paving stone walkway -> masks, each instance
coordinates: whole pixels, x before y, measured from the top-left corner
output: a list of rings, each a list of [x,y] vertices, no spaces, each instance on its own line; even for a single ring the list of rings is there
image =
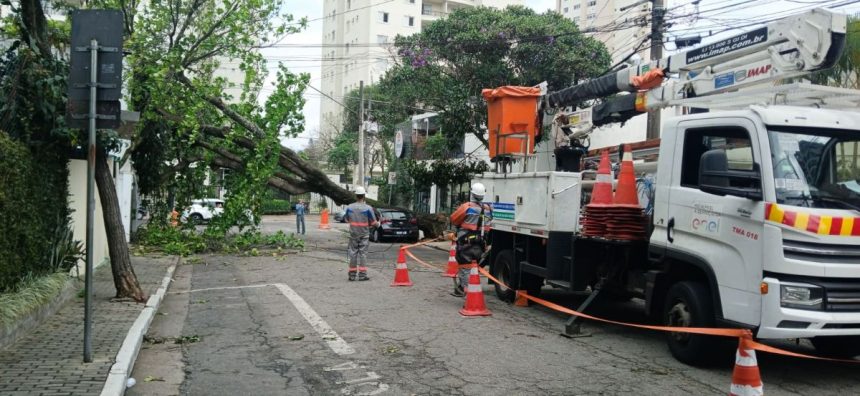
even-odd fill
[[[8,396],[19,395],[96,395],[100,393],[116,355],[129,329],[143,308],[145,304],[111,300],[115,293],[109,264],[97,269],[94,281],[93,363],[83,363],[83,338],[84,298],[73,297],[53,316],[46,320],[29,335],[0,350],[0,395]],[[132,262],[142,288],[150,295],[157,290],[168,268],[177,258],[132,257]]]

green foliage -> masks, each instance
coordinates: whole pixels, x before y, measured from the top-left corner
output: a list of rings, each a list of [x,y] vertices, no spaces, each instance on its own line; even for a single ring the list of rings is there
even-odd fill
[[[280,230],[273,234],[264,235],[258,231],[250,231],[239,234],[232,241],[233,246],[242,251],[249,251],[257,247],[289,249],[304,249],[304,241],[296,237],[292,234],[287,234]]]
[[[845,48],[840,58],[832,68],[813,73],[809,78],[813,83],[846,88],[860,89],[860,17],[849,17],[846,29],[847,30]]]
[[[52,242],[51,246],[49,262],[51,268],[55,271],[67,271],[85,257],[85,249],[82,242],[73,238],[73,230],[69,222],[65,222],[57,225]]]
[[[231,171],[226,183],[228,205],[222,215],[212,221],[207,230],[208,235],[225,234],[238,223],[242,228],[259,222],[257,211],[262,207],[268,180],[278,168],[280,139],[302,133],[304,125],[302,95],[310,79],[309,74],[294,74],[282,66],[277,69],[273,92],[262,106],[257,101],[268,71],[265,60],[258,48],[273,39],[297,32],[306,27],[306,20],[295,22],[291,15],[283,14],[284,0],[228,0],[216,2],[155,2],[140,10],[125,10],[136,15],[126,19],[127,42],[133,53],[128,58],[132,106],[143,115],[132,156],[139,177],[141,192],[162,201],[174,196],[179,204],[204,196],[203,181],[207,173],[226,152],[231,160],[242,166]],[[249,132],[243,126],[233,125],[203,97],[220,98],[229,104],[228,109],[248,119],[262,131],[262,136]],[[239,85],[220,77],[216,71],[225,62],[236,63],[245,78]],[[216,128],[229,127],[225,139],[212,138],[201,132],[205,127]],[[127,5],[124,1],[102,0],[96,5],[121,8]],[[249,139],[257,145],[256,149],[248,150],[236,144],[236,139]],[[155,203],[156,208],[169,212],[169,205]],[[190,86],[179,82],[182,76],[190,78]],[[253,221],[248,220],[248,210],[254,212]]]
[[[597,76],[610,64],[610,57],[603,44],[582,34],[573,22],[554,12],[539,14],[525,7],[513,6],[503,10],[482,7],[458,9],[445,18],[433,22],[419,33],[407,37],[399,36],[394,40],[400,62],[383,76],[378,88],[384,98],[389,98],[388,111],[399,110],[401,114],[397,122],[404,120],[408,115],[427,110],[439,112],[438,121],[442,132],[460,137],[465,133],[484,134],[480,128],[486,121],[486,107],[481,95],[481,89],[509,85],[534,86],[546,80],[551,90],[565,88],[583,79]]]
[[[277,215],[286,214],[290,213],[293,209],[293,205],[290,201],[286,200],[276,199],[268,199],[263,202],[261,210],[261,214],[268,215]]]
[[[345,131],[335,137],[332,149],[328,151],[328,164],[334,169],[347,170],[353,165],[357,163],[358,131],[350,132]]]
[[[272,234],[263,234],[256,230],[250,230],[234,235],[225,235],[216,233],[198,232],[192,229],[184,229],[172,227],[147,226],[138,230],[137,241],[145,254],[147,248],[159,249],[169,255],[187,256],[192,254],[210,252],[238,253],[243,252],[250,254],[259,248],[282,249],[304,249],[304,241],[291,234],[285,234],[282,230]]]
[[[480,173],[488,171],[489,167],[485,162],[476,160],[470,161],[461,161],[441,160],[430,163],[409,161],[404,163],[404,167],[418,189],[429,188],[432,184],[441,185],[451,185],[469,182],[474,175]]]
[[[41,144],[30,149],[24,144],[11,138],[4,132],[0,130],[0,253],[0,292],[8,290],[28,274],[38,275],[49,273],[57,269],[51,258],[57,238],[58,229],[65,229],[68,216],[67,200],[68,188],[68,178],[67,161],[61,146]]]
[[[0,294],[0,330],[14,323],[48,303],[60,293],[70,277],[65,273],[52,273],[51,274],[37,277],[30,275],[25,277],[14,287]]]
[[[76,145],[80,139],[77,131],[68,130],[65,125],[66,100],[65,95],[67,89],[66,76],[68,72],[68,64],[62,61],[42,58],[30,49],[21,45],[14,50],[6,51],[0,59],[0,89],[4,94],[0,95],[0,130],[6,131],[11,137],[24,143],[57,141],[65,144]]]

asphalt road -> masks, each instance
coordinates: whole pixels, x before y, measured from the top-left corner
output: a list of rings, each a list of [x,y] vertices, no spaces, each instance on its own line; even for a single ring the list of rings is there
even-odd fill
[[[132,375],[139,382],[127,394],[254,395],[330,395],[334,394],[449,395],[541,394],[550,395],[640,394],[645,395],[727,394],[730,385],[733,357],[720,367],[694,368],[681,364],[670,356],[661,333],[590,322],[583,327],[592,336],[568,340],[558,335],[567,317],[540,307],[518,308],[496,299],[491,286],[483,285],[491,317],[464,318],[457,313],[463,301],[450,295],[451,281],[435,270],[409,262],[413,287],[390,287],[396,258],[396,244],[371,244],[369,282],[347,282],[344,225],[335,224],[331,230],[319,231],[315,220],[309,218],[305,252],[276,257],[201,256],[180,267],[170,293],[154,323]],[[767,395],[844,395],[860,393],[860,367],[761,354],[758,358]],[[592,313],[609,318],[630,321],[644,321],[636,301],[604,305]],[[420,257],[442,268],[448,255],[443,251],[423,247],[412,250]],[[294,230],[295,224],[290,217],[266,218],[264,231]],[[546,298],[574,306],[578,300],[548,289]],[[804,343],[793,348],[811,353]]]

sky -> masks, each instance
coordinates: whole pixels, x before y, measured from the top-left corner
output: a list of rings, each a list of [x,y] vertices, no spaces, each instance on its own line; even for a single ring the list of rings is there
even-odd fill
[[[824,6],[848,2],[852,0],[763,0],[748,1],[746,7],[732,8],[730,6],[740,3],[744,0],[700,0],[701,10],[712,10],[713,19],[690,20],[685,26],[680,20],[671,31],[678,32],[676,35],[705,34],[711,29],[719,31],[727,25],[742,23],[746,18],[758,17],[780,12],[789,12],[794,9],[808,7],[817,4]],[[263,55],[273,60],[268,67],[273,73],[277,67],[276,60],[280,60],[293,72],[310,74],[310,85],[316,88],[320,87],[321,79],[320,60],[323,50],[317,45],[323,41],[322,32],[323,19],[310,22],[306,30],[286,37],[281,43],[293,45],[300,44],[312,46],[300,48],[269,48],[263,50]],[[283,140],[283,145],[298,150],[306,147],[310,139],[318,135],[320,120],[320,94],[312,89],[307,89],[305,95],[306,103],[304,108],[305,130],[298,137]],[[323,0],[287,0],[285,8],[297,18],[306,17],[310,20],[321,18],[323,13]],[[555,9],[555,0],[524,0],[527,6],[539,12]],[[860,0],[838,10],[854,14],[860,11]],[[274,76],[272,72],[261,95],[263,100],[270,92]],[[668,6],[690,4],[688,0],[667,0]],[[703,43],[719,39],[721,35],[703,38]],[[737,32],[725,32],[722,36],[731,35]]]

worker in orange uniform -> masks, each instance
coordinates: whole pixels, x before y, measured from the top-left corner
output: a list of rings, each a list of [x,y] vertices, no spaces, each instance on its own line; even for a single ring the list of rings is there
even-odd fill
[[[468,283],[471,262],[480,262],[487,248],[487,242],[492,225],[492,209],[490,205],[483,202],[486,191],[485,186],[481,183],[475,183],[471,186],[470,195],[470,201],[462,204],[450,217],[452,224],[457,227],[456,242],[456,259],[459,265],[458,276],[454,279],[455,287],[452,294],[459,297],[465,295],[464,291]]]
[[[369,245],[369,234],[370,228],[376,224],[376,219],[372,207],[365,203],[365,196],[366,192],[364,187],[358,186],[356,190],[357,201],[349,205],[346,210],[344,216],[350,227],[348,252],[349,260],[349,281],[365,281],[370,279],[366,273],[366,256]]]

